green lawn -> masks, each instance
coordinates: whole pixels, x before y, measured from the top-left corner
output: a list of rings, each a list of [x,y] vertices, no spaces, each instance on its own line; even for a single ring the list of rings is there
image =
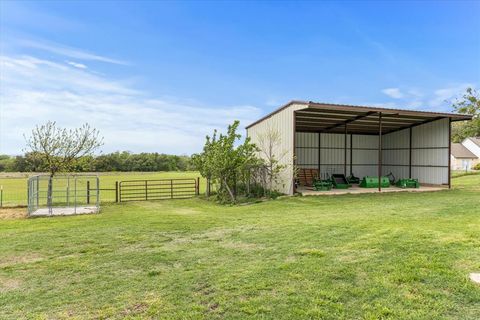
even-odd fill
[[[241,319],[250,318],[273,319],[445,319],[478,319],[480,314],[480,285],[473,284],[467,277],[470,272],[480,271],[480,174],[453,179],[455,189],[431,193],[400,193],[338,196],[334,197],[291,197],[252,205],[232,207],[221,206],[199,199],[131,203],[105,206],[100,215],[30,219],[0,220],[0,319],[33,318],[90,318]]]
[[[153,179],[164,179],[187,178],[196,178],[200,176],[198,172],[190,171],[185,172],[114,172],[98,173],[100,188],[115,189],[115,181],[142,179],[140,180]],[[0,186],[3,187],[3,203],[5,206],[26,205],[27,201],[27,183],[28,177],[37,174],[21,173],[0,173]],[[115,192],[111,190],[102,190],[100,197],[103,201],[108,201],[113,202],[115,199]],[[205,186],[205,182],[202,178],[200,185],[200,190],[204,192]]]

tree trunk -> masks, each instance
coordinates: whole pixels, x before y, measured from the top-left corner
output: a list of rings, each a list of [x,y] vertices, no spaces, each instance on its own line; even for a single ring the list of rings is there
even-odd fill
[[[232,200],[232,203],[235,203],[236,202],[235,195],[234,195],[229,187],[227,182],[225,178],[224,180],[225,186]]]
[[[206,194],[207,198],[210,196],[210,185],[211,187],[210,182],[210,178],[207,178]]]

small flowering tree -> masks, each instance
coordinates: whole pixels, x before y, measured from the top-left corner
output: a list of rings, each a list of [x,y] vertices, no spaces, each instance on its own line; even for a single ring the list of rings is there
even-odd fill
[[[44,163],[52,178],[58,172],[73,171],[78,159],[94,154],[92,153],[103,144],[103,138],[99,138],[99,131],[87,124],[75,129],[67,129],[57,127],[55,122],[50,121],[33,129],[30,137],[26,139],[27,147],[31,153],[40,163]],[[52,180],[50,178],[47,193],[48,205],[51,206],[52,192]]]
[[[229,125],[226,134],[218,134],[216,129],[211,137],[207,135],[205,144],[202,153],[192,155],[193,163],[202,176],[213,182],[218,186],[217,193],[218,201],[225,202],[235,203],[237,199],[236,187],[239,179],[246,176],[251,167],[257,165],[260,161],[256,155],[258,151],[257,147],[251,143],[248,137],[240,144],[236,147],[236,143],[241,139],[241,135],[237,133],[239,121],[235,121],[232,125]]]

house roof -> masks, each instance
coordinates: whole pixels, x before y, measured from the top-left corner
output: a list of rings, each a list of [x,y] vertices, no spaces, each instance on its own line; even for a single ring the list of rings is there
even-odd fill
[[[478,146],[480,147],[480,137],[470,137],[466,139],[469,139],[473,142]]]
[[[279,112],[295,104],[305,106],[305,108],[295,111],[295,121],[296,131],[329,132],[337,133],[344,132],[346,124],[349,133],[366,134],[374,134],[378,133],[378,126],[379,114],[382,113],[382,132],[387,133],[407,128],[429,122],[445,118],[449,118],[453,121],[471,120],[472,116],[460,114],[419,111],[373,107],[349,105],[299,101],[292,101],[249,125],[247,129],[257,124]]]
[[[456,158],[460,158],[477,159],[478,157],[469,150],[463,145],[460,143],[452,143],[451,146],[451,154]]]

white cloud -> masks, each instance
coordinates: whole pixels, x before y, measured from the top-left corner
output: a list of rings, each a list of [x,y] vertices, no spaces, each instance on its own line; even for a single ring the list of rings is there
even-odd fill
[[[474,85],[467,83],[459,84],[450,86],[435,90],[433,98],[429,100],[429,105],[433,107],[437,107],[446,104],[450,104],[454,98],[459,96],[459,95],[463,94],[468,87],[474,87]]]
[[[404,95],[400,90],[399,88],[385,88],[387,89],[383,89],[382,92],[383,93],[390,97],[395,99],[399,99],[404,97]]]
[[[66,61],[66,63],[74,67],[81,69],[87,69],[87,66],[83,64],[71,61]]]
[[[402,92],[397,88],[390,88],[384,89],[381,91],[396,100],[391,101],[366,103],[365,105],[392,108],[406,109],[427,111],[444,112],[452,112],[451,104],[455,99],[465,93],[466,88],[470,87],[475,88],[476,84],[466,83],[461,84],[456,84],[433,90],[427,90],[423,88],[410,88],[406,87]]]
[[[124,61],[103,56],[84,51],[79,49],[57,44],[52,43],[40,42],[32,40],[22,39],[15,41],[17,45],[25,47],[38,49],[46,51],[63,56],[81,60],[87,60],[96,61],[115,64],[126,65],[129,64]]]
[[[174,101],[160,97],[152,97],[129,86],[124,81],[114,81],[85,69],[73,68],[65,64],[28,56],[19,57],[3,56],[0,60],[1,75],[0,82],[2,89],[0,93],[0,153],[17,154],[21,152],[25,144],[23,134],[29,134],[34,125],[54,119],[62,127],[75,127],[87,121],[100,130],[105,139],[104,152],[122,150],[187,154],[201,150],[205,135],[211,133],[215,128],[222,129],[236,119],[240,120],[242,125],[246,125],[260,116],[261,110],[252,106],[242,106],[204,107],[195,103]]]

